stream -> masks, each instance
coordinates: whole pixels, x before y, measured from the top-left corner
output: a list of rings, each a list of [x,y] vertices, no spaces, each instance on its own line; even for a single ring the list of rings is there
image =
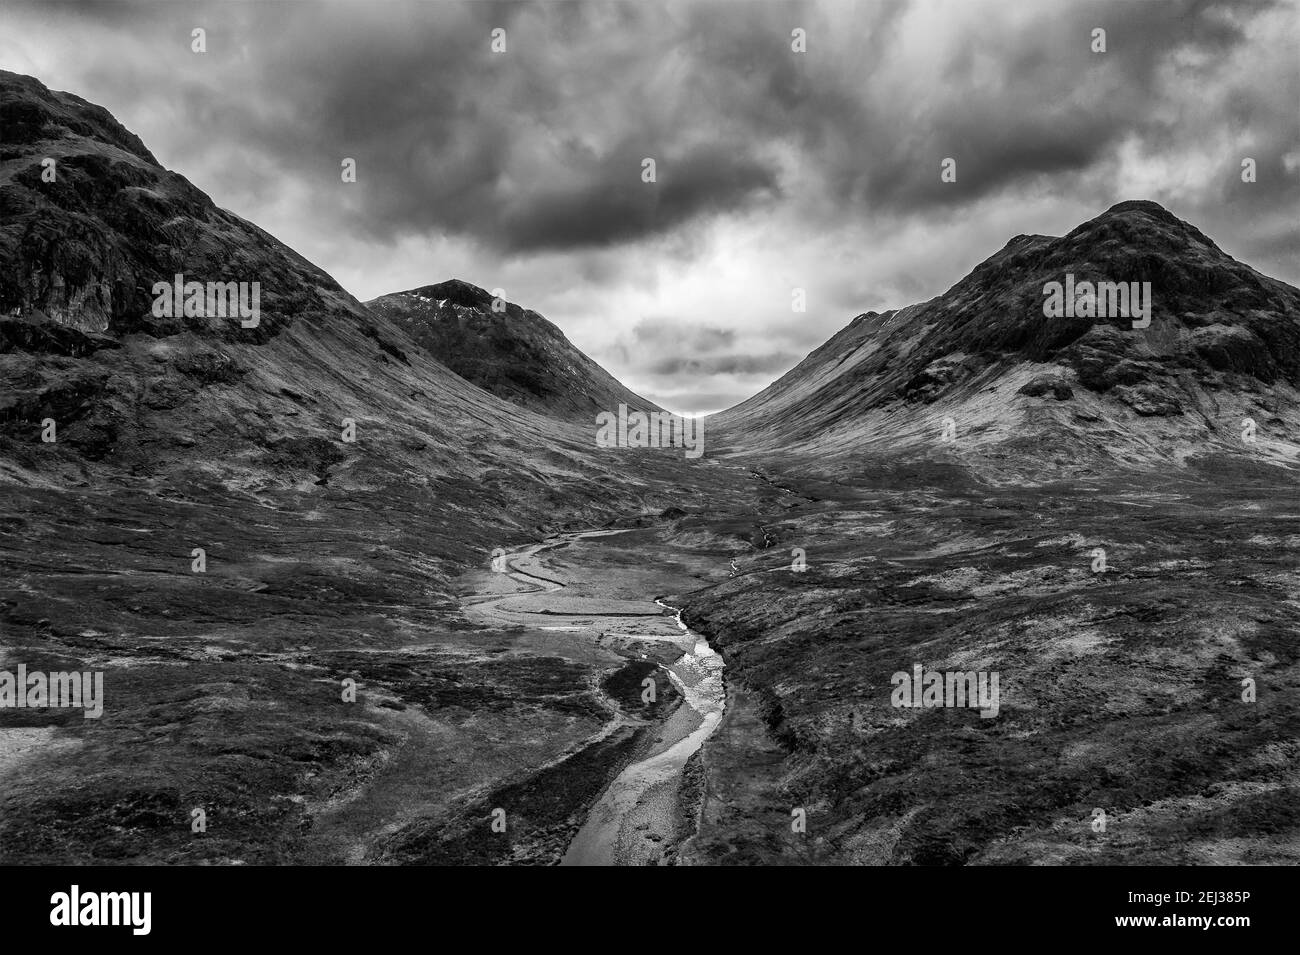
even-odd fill
[[[635,640],[673,643],[682,653],[663,670],[685,701],[661,726],[648,749],[614,778],[593,806],[562,859],[561,865],[641,865],[662,862],[666,850],[683,837],[677,795],[687,761],[716,729],[725,710],[724,661],[703,636],[692,631],[681,621],[681,611],[657,599],[621,600],[569,596],[563,593],[573,583],[545,565],[540,554],[575,541],[625,532],[602,530],[563,534],[504,554],[505,573],[531,589],[526,592],[478,596],[466,601],[472,611],[505,626],[519,623],[553,632],[573,633],[575,639],[593,641],[603,635],[625,636]],[[607,735],[615,725],[647,725],[620,712],[598,735]],[[539,627],[539,615],[543,615],[548,624]]]

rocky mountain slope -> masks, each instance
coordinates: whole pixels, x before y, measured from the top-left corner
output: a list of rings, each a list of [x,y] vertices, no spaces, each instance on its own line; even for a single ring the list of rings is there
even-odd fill
[[[940,297],[899,310],[861,315],[762,393],[709,419],[717,447],[812,456],[821,461],[882,454],[960,461],[989,473],[1088,471],[1112,464],[1141,467],[1177,465],[1218,453],[1247,454],[1259,462],[1291,465],[1300,450],[1300,291],[1232,259],[1201,232],[1153,202],[1120,203],[1062,237],[1018,236]],[[1130,316],[1044,315],[1045,285],[1072,282],[1150,283],[1150,327],[1134,329]],[[1245,418],[1255,423],[1254,442],[1242,441]]]
[[[632,409],[655,412],[663,409],[630,391],[569,341],[560,329],[538,313],[501,300],[496,310],[492,293],[457,279],[382,296],[365,303],[371,311],[389,318],[442,363],[468,381],[505,400],[530,409],[589,424],[600,411],[616,411],[620,403]]]

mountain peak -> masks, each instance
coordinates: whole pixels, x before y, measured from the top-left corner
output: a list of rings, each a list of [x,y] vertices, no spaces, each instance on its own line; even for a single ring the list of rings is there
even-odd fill
[[[1145,214],[1173,224],[1182,222],[1161,205],[1153,200],[1138,199],[1120,201],[1113,205],[1097,218],[1121,215]]]
[[[457,278],[438,283],[382,296],[365,303],[371,311],[394,322],[436,359],[466,380],[515,405],[574,420],[590,421],[595,413],[616,410],[619,404],[652,412],[660,408],[632,392],[569,341],[561,329],[536,312],[512,303],[494,311],[494,294]]]
[[[493,297],[487,290],[465,281],[453,278],[437,283],[396,293],[400,295],[415,295],[440,301],[445,300],[450,304],[470,308],[481,309],[490,307]]]
[[[1099,239],[1118,238],[1130,244],[1146,246],[1148,252],[1158,246],[1168,246],[1171,242],[1180,249],[1186,241],[1194,241],[1216,251],[1221,251],[1211,239],[1190,223],[1179,218],[1158,203],[1150,200],[1127,200],[1115,204],[1101,214],[1077,227],[1066,236],[1066,240],[1078,238]]]
[[[53,91],[32,77],[0,70],[0,263],[0,313],[48,318],[83,332],[107,332],[115,338],[137,331],[164,337],[186,331],[223,339],[267,340],[300,317],[348,311],[362,318],[360,306],[333,279],[247,221],[215,206],[210,198],[182,176],[164,169],[140,140],[103,108],[69,93]],[[257,282],[260,314],[256,325],[245,328],[214,315],[154,314],[154,284],[180,275],[197,282]],[[52,160],[58,173],[47,182],[44,164]]]
[[[154,166],[160,164],[139,138],[119,123],[108,110],[70,93],[51,90],[36,78],[0,69],[0,129],[4,130],[5,142],[12,146],[67,139],[75,137],[117,147]]]

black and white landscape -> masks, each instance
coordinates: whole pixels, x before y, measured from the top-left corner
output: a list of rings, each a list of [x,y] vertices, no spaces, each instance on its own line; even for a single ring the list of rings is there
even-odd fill
[[[1294,2],[965,3],[953,0],[846,3],[4,3],[0,25],[0,864],[1289,865],[1300,861],[1300,16]]]

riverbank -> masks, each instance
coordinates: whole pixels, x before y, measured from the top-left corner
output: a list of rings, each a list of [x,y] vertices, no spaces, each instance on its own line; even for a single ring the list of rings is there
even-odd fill
[[[725,709],[724,662],[703,637],[689,630],[681,619],[681,610],[656,601],[660,606],[675,612],[674,620],[690,648],[665,669],[673,683],[686,701],[662,727],[653,747],[618,774],[594,807],[564,856],[563,865],[640,865],[663,864],[681,841],[691,835],[681,796],[687,763],[717,726]]]

